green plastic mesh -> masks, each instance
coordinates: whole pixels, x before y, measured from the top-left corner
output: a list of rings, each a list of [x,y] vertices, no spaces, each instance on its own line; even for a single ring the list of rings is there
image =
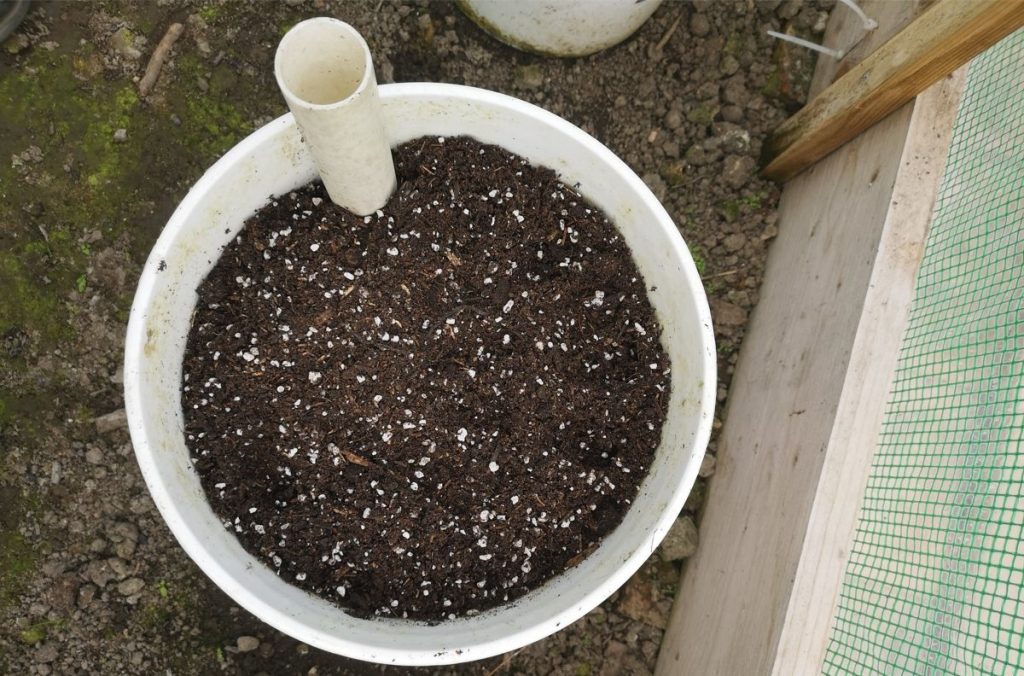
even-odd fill
[[[1024,674],[1024,400],[1024,31],[1018,31],[979,57],[970,66],[966,88],[958,110],[949,153],[877,449],[840,594],[823,669],[824,673]]]

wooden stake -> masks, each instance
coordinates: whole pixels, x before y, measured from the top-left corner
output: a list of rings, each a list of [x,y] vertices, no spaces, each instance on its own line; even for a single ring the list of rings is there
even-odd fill
[[[788,180],[890,114],[934,83],[949,74],[992,45],[1024,25],[1024,0],[939,0],[885,44],[826,89],[799,112],[784,122],[765,143],[762,175],[770,178]]]

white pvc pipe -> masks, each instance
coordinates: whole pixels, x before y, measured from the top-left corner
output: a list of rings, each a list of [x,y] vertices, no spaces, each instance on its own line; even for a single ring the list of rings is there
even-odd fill
[[[387,132],[383,122],[376,80],[369,48],[360,34],[348,24],[336,19],[320,17],[297,23],[281,40],[275,56],[275,75],[280,89],[300,129],[331,200],[359,215],[366,215],[383,207],[396,187],[396,178]]]

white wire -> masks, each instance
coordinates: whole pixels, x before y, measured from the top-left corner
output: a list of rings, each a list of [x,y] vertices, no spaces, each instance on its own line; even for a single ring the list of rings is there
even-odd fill
[[[853,11],[862,21],[866,31],[871,31],[878,27],[878,23],[866,15],[856,3],[854,0],[838,0],[841,2]]]
[[[841,59],[843,55],[842,51],[828,48],[813,42],[808,41],[798,37],[777,32],[772,30],[768,30],[767,34],[773,37],[828,55],[837,60]]]

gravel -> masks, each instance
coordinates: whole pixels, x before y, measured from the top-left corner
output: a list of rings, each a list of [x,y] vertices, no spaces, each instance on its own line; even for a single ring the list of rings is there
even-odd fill
[[[261,643],[259,639],[253,636],[239,636],[236,642],[236,647],[239,652],[250,652],[259,648]]]
[[[685,559],[696,553],[699,541],[697,528],[692,518],[688,516],[684,516],[677,519],[667,534],[660,547],[661,556],[666,561],[674,562]]]
[[[306,0],[284,3],[123,0],[93,5],[37,3],[17,34],[0,48],[0,91],[18,91],[18,97],[0,97],[0,157],[9,158],[6,199],[0,202],[0,265],[11,290],[0,302],[4,325],[0,347],[0,529],[4,566],[0,571],[0,672],[24,674],[115,673],[322,674],[407,673],[406,669],[369,667],[310,648],[270,628],[239,608],[202,574],[176,543],[150,499],[131,452],[123,408],[122,343],[137,275],[161,228],[191,185],[221,154],[255,127],[285,112],[272,72],[273,48],[285,28],[310,15],[338,16],[362,30],[377,60],[379,81],[448,81],[493,89],[536,103],[576,124],[609,146],[659,195],[693,253],[711,301],[719,358],[719,402],[725,406],[739,346],[757,298],[768,246],[778,232],[775,213],[780,187],[756,177],[756,161],[767,133],[801,105],[814,58],[807,52],[769,39],[764,30],[790,31],[819,42],[830,0],[747,3],[741,0],[665,3],[633,38],[601,54],[581,59],[545,59],[501,46],[466,19],[451,2],[395,3]],[[663,560],[668,542],[624,588],[578,622],[518,652],[496,673],[555,674],[651,674],[682,564]],[[187,25],[145,104],[135,100],[136,81],[167,25],[175,20]],[[697,525],[714,459],[707,460],[681,514]],[[499,668],[502,656],[480,662],[416,673],[479,674]],[[653,50],[678,17],[680,26],[660,50]]]

